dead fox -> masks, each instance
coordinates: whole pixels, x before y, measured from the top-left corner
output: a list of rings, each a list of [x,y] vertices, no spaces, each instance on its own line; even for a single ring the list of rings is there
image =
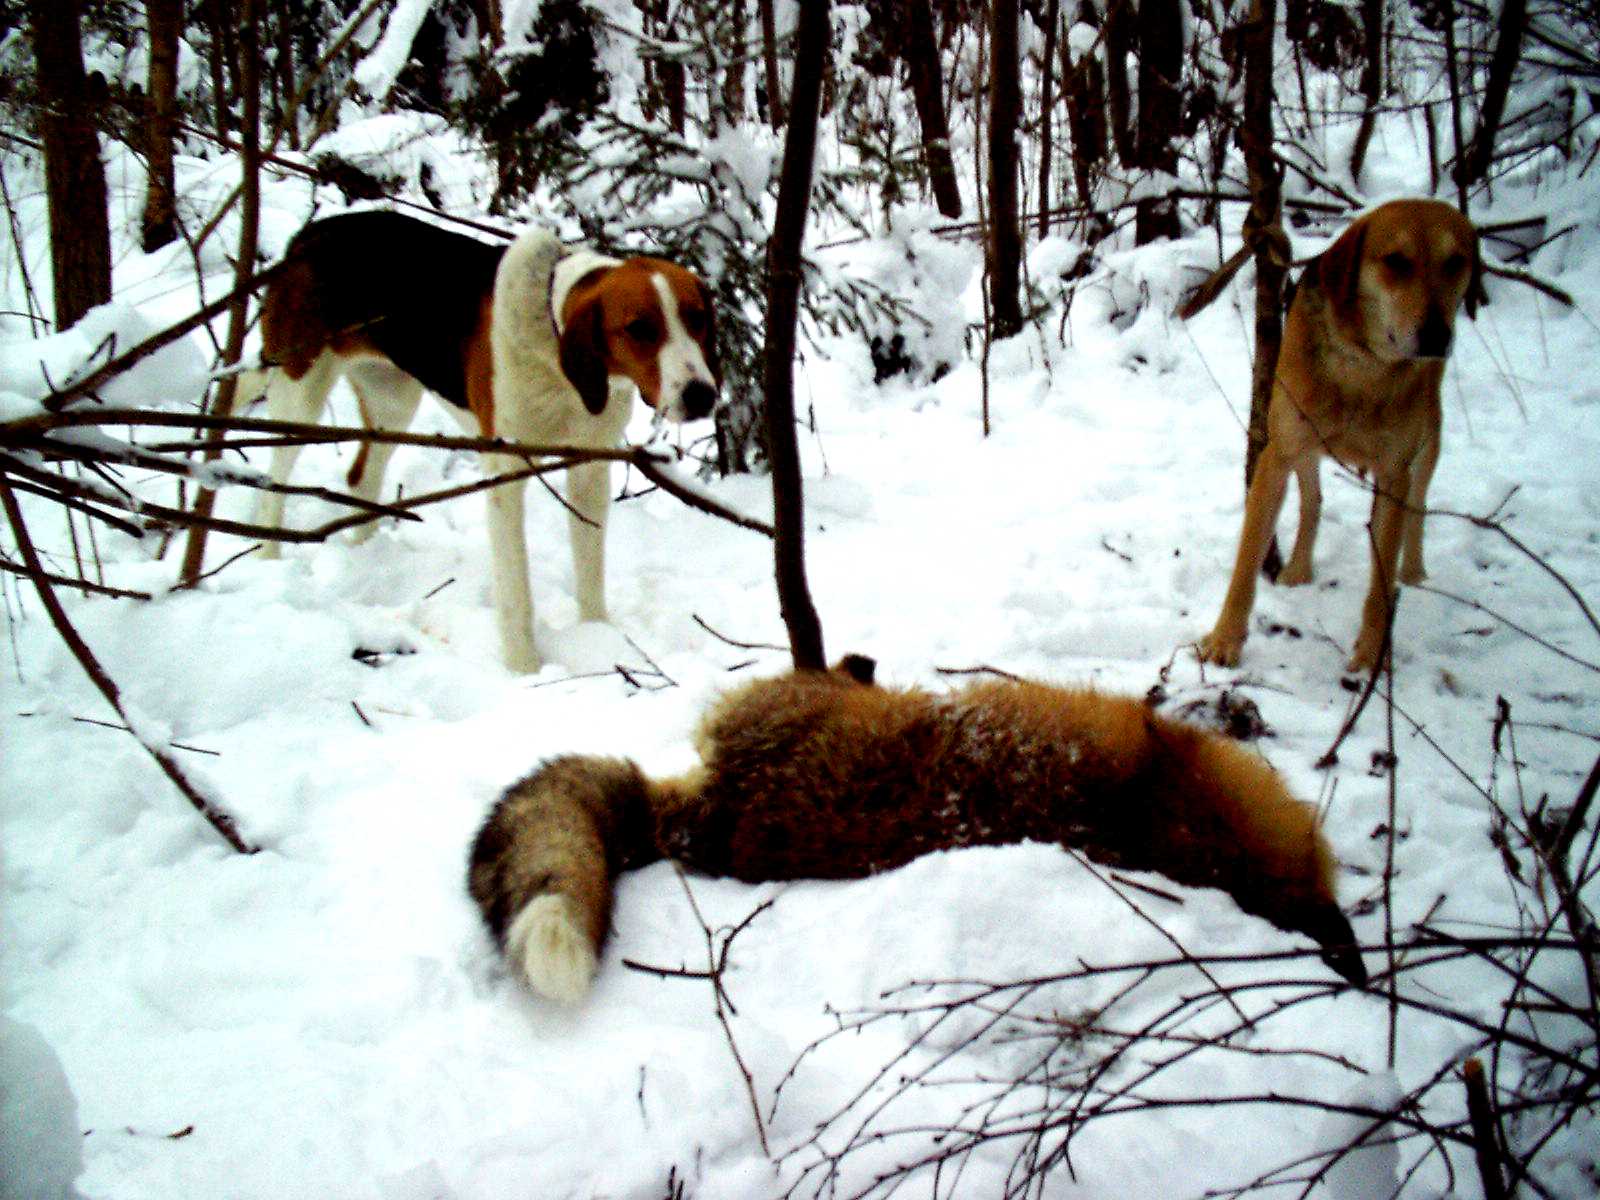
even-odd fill
[[[572,1003],[586,995],[609,920],[615,874],[668,857],[694,871],[748,881],[856,878],[898,867],[930,851],[1031,840],[1068,846],[1109,867],[1156,871],[1181,884],[1221,888],[1246,911],[1316,940],[1327,964],[1351,983],[1365,984],[1367,972],[1335,895],[1335,863],[1311,806],[1291,797],[1277,774],[1259,757],[1218,735],[1161,717],[1136,700],[1021,681],[981,682],[947,694],[873,685],[871,661],[854,655],[834,671],[803,671],[751,683],[725,695],[708,711],[695,740],[704,765],[679,778],[651,780],[626,759],[568,756],[552,759],[505,792],[481,828],[471,853],[468,886],[499,946],[537,992]]]

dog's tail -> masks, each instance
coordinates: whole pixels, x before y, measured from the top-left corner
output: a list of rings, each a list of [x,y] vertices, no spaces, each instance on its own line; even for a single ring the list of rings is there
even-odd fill
[[[578,1003],[587,993],[610,917],[615,872],[656,859],[649,836],[652,784],[630,760],[567,755],[550,761],[506,791],[480,830],[471,853],[467,886],[505,957],[537,992],[564,1003]]]

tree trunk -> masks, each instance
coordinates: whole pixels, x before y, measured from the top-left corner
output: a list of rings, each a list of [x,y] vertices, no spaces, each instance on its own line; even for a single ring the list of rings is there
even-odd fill
[[[744,49],[747,20],[747,0],[730,0],[729,8],[731,16],[730,23],[734,33],[731,43],[727,48],[729,59],[725,67],[721,90],[722,111],[727,124],[734,128],[744,123],[745,93],[744,76],[745,72]]]
[[[1134,47],[1137,33],[1135,15],[1130,9],[1131,0],[1108,0],[1104,29],[1106,105],[1106,115],[1113,144],[1121,164],[1130,169],[1139,166],[1139,157],[1131,122],[1131,95],[1127,69],[1127,60]]]
[[[1017,135],[1021,106],[1018,53],[1018,0],[991,0],[991,47],[989,141],[990,236],[988,240],[989,268],[993,311],[993,337],[998,340],[1015,335],[1023,328],[1020,294],[1021,239],[1018,197],[1018,158]]]
[[[761,24],[767,113],[770,126],[775,130],[787,123],[779,68],[774,0],[757,0]]]
[[[830,6],[826,0],[807,0],[800,8],[791,105],[773,231],[768,252],[768,302],[764,385],[767,432],[774,496],[776,586],[783,618],[789,633],[794,668],[823,670],[826,664],[821,627],[809,590],[804,565],[804,511],[794,412],[793,377],[802,265],[802,245],[810,201],[822,81],[830,38]],[[762,0],[763,7],[770,11],[770,0]]]
[[[1358,188],[1367,151],[1375,128],[1377,113],[1382,93],[1382,55],[1384,36],[1384,0],[1362,0],[1361,10],[1364,44],[1364,58],[1360,85],[1364,103],[1361,121],[1352,147],[1350,169],[1352,181]]]
[[[1049,0],[1044,19],[1045,42],[1043,51],[1040,108],[1040,155],[1038,185],[1038,211],[1039,237],[1045,237],[1049,233],[1051,202],[1051,179],[1053,154],[1055,51],[1060,18],[1059,13],[1059,0]]]
[[[1094,178],[1106,161],[1108,132],[1106,118],[1105,73],[1095,52],[1091,50],[1075,63],[1071,59],[1071,41],[1067,39],[1061,42],[1063,88],[1067,109],[1075,182],[1080,204],[1088,210],[1094,203]],[[1092,4],[1086,3],[1081,11],[1095,16]]]
[[[926,167],[938,209],[946,218],[960,218],[963,210],[950,145],[939,53],[934,37],[933,21],[929,0],[904,0],[907,41],[904,54],[920,125]]]
[[[177,110],[176,99],[179,40],[183,18],[183,0],[146,0],[146,10],[150,48],[147,84],[149,119],[147,130],[148,183],[142,222],[142,248],[147,254],[174,241],[177,235],[175,198],[174,149]]]
[[[1183,54],[1183,29],[1179,0],[1141,0],[1138,11],[1140,48],[1138,80],[1139,84],[1138,160],[1142,170],[1175,175],[1177,168],[1176,138],[1181,106],[1180,78]],[[1141,198],[1136,207],[1135,244],[1142,245],[1163,238],[1177,238],[1181,233],[1176,200],[1172,196]]]
[[[234,126],[229,100],[241,97],[241,80],[238,44],[235,30],[239,17],[238,4],[241,0],[208,0],[212,40],[211,68],[219,134],[226,135]]]
[[[1273,53],[1276,18],[1275,0],[1253,0],[1250,16],[1242,30],[1245,65],[1245,90],[1243,120],[1239,136],[1247,167],[1251,203],[1243,235],[1253,251],[1256,276],[1255,317],[1255,349],[1252,374],[1251,405],[1245,468],[1246,491],[1267,438],[1267,416],[1282,336],[1282,301],[1284,280],[1290,255],[1288,242],[1281,225],[1281,168],[1274,154],[1273,103]]]
[[[1486,179],[1494,154],[1494,146],[1517,65],[1527,25],[1527,0],[1505,0],[1500,13],[1498,37],[1490,64],[1477,127],[1462,162],[1458,165],[1461,186],[1465,188]]]
[[[41,103],[40,127],[44,146],[56,322],[59,330],[75,324],[88,310],[111,299],[111,262],[106,183],[94,118],[97,108],[81,56],[79,17],[82,0],[28,0]]]
[[[682,58],[663,58],[658,61],[658,75],[667,112],[667,121],[670,131],[680,136],[685,133],[687,120],[687,70]],[[675,23],[669,19],[658,35],[665,41],[676,42],[678,35]]]
[[[235,287],[239,288],[254,275],[257,251],[260,202],[260,93],[259,0],[240,0],[239,42],[242,71],[240,81],[242,105],[240,137],[242,176],[240,198],[240,239],[235,271]],[[224,364],[231,366],[239,361],[248,327],[249,295],[241,290],[230,311],[228,332],[223,354]],[[191,528],[179,577],[185,585],[196,583],[202,570],[208,531],[202,524]],[[231,415],[239,377],[229,374],[219,383],[211,411],[213,416],[226,417]],[[215,492],[207,488],[197,495],[194,512],[208,517],[214,509]],[[207,460],[216,458],[221,452],[214,448],[207,451]]]

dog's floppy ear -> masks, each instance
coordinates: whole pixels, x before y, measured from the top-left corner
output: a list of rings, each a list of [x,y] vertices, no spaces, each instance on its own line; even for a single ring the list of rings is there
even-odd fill
[[[1483,281],[1484,274],[1481,245],[1481,237],[1475,227],[1472,251],[1472,267],[1468,285],[1464,298],[1464,308],[1469,318],[1475,319],[1480,306],[1489,303],[1489,297]]]
[[[574,312],[560,338],[559,358],[562,371],[578,393],[586,409],[593,415],[598,415],[604,410],[609,393],[602,303],[596,297],[587,301]]]
[[[723,378],[718,347],[718,331],[716,315],[717,306],[715,296],[705,282],[697,278],[705,313],[706,327],[703,350],[707,366],[712,375],[718,389],[721,389]]]
[[[1335,310],[1342,315],[1352,314],[1357,299],[1360,271],[1368,222],[1360,219],[1342,234],[1317,260],[1317,281]]]

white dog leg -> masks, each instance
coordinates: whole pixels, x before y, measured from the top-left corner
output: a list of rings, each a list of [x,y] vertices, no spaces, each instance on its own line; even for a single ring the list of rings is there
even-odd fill
[[[273,420],[311,424],[319,422],[330,390],[339,373],[335,360],[327,355],[320,356],[306,374],[296,381],[279,369],[271,369],[266,387],[267,417]],[[273,529],[283,528],[285,499],[282,493],[264,491],[258,496],[255,523]],[[280,444],[273,449],[268,473],[276,484],[288,483],[301,449],[299,444]],[[260,551],[262,558],[277,558],[282,544],[267,540]]]
[[[423,386],[411,376],[388,363],[362,362],[352,367],[347,374],[360,406],[362,419],[367,428],[403,432],[409,428],[422,399]],[[392,443],[373,442],[364,446],[348,479],[351,493],[364,500],[374,503],[381,495],[388,463],[398,447]],[[367,540],[379,526],[375,519],[350,530],[350,541],[358,543]]]
[[[533,640],[533,606],[529,576],[528,552],[524,524],[525,479],[492,488],[488,493],[488,525],[494,600],[505,665],[511,670],[530,673],[539,670],[541,662]],[[489,456],[486,460],[491,472],[502,473],[517,469],[518,461]]]
[[[573,555],[576,595],[581,619],[585,621],[603,621],[608,620],[605,593],[605,530],[610,498],[610,464],[606,462],[591,462],[570,467],[567,473],[568,498],[572,508],[569,518],[569,529]]]

